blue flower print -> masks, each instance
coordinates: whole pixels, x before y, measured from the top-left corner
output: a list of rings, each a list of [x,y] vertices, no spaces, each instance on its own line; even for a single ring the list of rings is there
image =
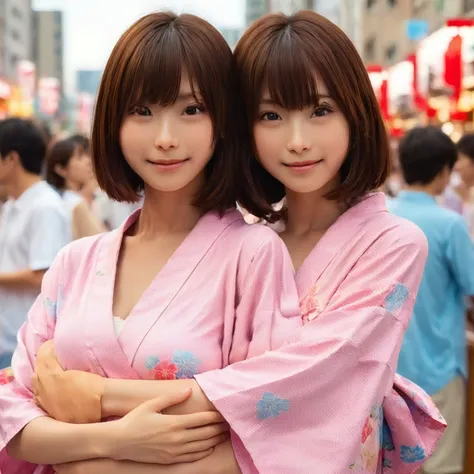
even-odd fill
[[[57,303],[49,298],[46,297],[44,300],[44,304],[46,309],[47,314],[51,319],[56,320],[57,312]]]
[[[158,363],[160,362],[159,358],[158,358],[154,356],[151,356],[147,358],[145,362],[145,365],[148,370],[153,370]]]
[[[392,435],[391,430],[387,422],[384,420],[383,424],[382,433],[382,441],[381,445],[384,450],[389,451],[394,451],[395,449]]]
[[[278,397],[271,393],[267,392],[263,396],[257,404],[257,415],[258,419],[263,420],[270,418],[275,418],[279,416],[283,412],[287,412],[289,409],[289,400],[282,399]]]
[[[388,312],[393,312],[401,308],[409,296],[409,292],[407,287],[401,283],[397,283],[390,293],[386,298],[384,303],[384,307]]]
[[[177,379],[186,379],[193,378],[199,371],[198,366],[202,363],[192,352],[186,351],[176,350],[172,362],[178,367],[178,371],[176,375]]]
[[[384,458],[383,461],[383,468],[390,469],[392,469],[392,461],[388,459]]]
[[[419,445],[413,447],[402,445],[401,448],[401,452],[400,457],[403,462],[408,463],[413,463],[424,460],[426,456],[423,448]]]

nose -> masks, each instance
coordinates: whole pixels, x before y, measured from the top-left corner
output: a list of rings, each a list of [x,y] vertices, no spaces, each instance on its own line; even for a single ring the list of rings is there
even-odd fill
[[[308,131],[305,132],[304,128],[301,123],[294,122],[291,128],[290,135],[287,142],[287,150],[292,153],[300,154],[311,149],[309,133]]]
[[[178,140],[175,133],[173,133],[173,128],[169,120],[165,119],[160,121],[157,128],[154,145],[158,149],[165,151],[178,147]]]

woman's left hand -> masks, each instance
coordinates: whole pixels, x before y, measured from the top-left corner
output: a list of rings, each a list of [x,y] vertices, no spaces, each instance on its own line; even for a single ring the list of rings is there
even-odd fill
[[[57,474],[113,474],[115,471],[116,461],[109,459],[96,459],[84,461],[67,463],[53,466],[54,469]]]

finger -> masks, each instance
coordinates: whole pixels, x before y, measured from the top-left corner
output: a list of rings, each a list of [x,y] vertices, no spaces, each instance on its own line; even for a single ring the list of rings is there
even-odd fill
[[[203,412],[186,415],[175,415],[176,420],[178,424],[178,427],[186,429],[209,425],[210,424],[220,423],[226,421],[219,412],[211,411],[209,412]]]
[[[165,409],[169,407],[183,402],[188,399],[191,394],[191,389],[187,389],[181,392],[173,393],[168,393],[160,396],[156,398],[143,403],[140,408],[147,411],[160,412]]]
[[[215,436],[206,440],[199,441],[188,443],[182,446],[181,454],[188,454],[206,451],[209,449],[213,448],[218,445],[225,441],[230,437],[229,433],[224,433],[217,436]]]
[[[209,449],[209,450],[197,453],[184,454],[176,457],[174,461],[174,463],[189,463],[197,461],[205,458],[214,452],[214,448]]]
[[[224,433],[228,433],[230,427],[225,423],[220,423],[218,424],[186,430],[183,435],[182,442],[186,443],[207,440],[213,437],[218,436]]]

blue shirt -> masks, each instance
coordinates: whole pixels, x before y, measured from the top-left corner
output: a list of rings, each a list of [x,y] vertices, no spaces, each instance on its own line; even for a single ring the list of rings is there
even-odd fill
[[[422,192],[403,191],[389,205],[390,212],[411,221],[421,228],[428,240],[429,250],[427,262],[414,309],[414,313],[403,342],[398,365],[397,372],[419,385],[430,395],[438,392],[458,375],[466,376],[466,352],[465,321],[466,315],[465,296],[474,294],[474,245],[469,234],[467,225],[462,216],[439,206],[433,197]]]

